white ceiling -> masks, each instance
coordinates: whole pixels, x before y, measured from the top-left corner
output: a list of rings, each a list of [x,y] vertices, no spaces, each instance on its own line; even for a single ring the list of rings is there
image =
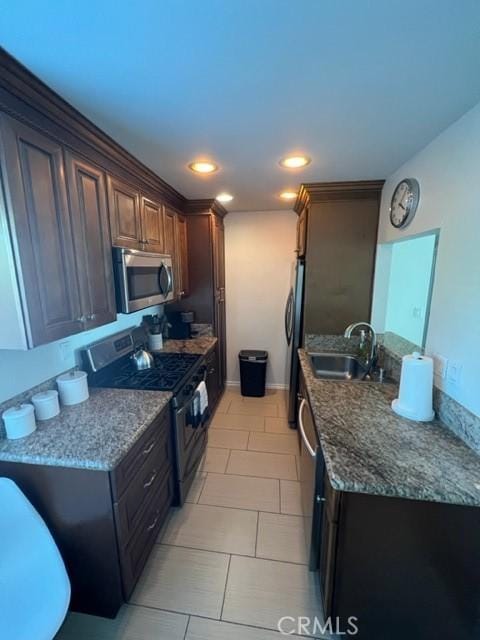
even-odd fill
[[[101,0],[86,2],[68,0],[0,0],[0,44],[66,99],[187,197],[212,197],[224,189],[236,195],[229,210],[289,209],[276,198],[279,191],[306,181],[384,178],[480,99],[480,2],[474,0],[205,0]],[[306,170],[293,172],[278,168],[278,158],[291,151],[305,151],[314,160]],[[213,158],[222,168],[215,176],[200,178],[187,171],[186,164],[200,155]]]

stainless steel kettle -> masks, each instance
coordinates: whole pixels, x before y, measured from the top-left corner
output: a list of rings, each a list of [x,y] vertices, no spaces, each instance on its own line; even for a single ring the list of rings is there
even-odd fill
[[[138,371],[152,368],[154,365],[154,359],[151,353],[145,349],[141,346],[135,347],[135,349],[131,357],[135,368]]]

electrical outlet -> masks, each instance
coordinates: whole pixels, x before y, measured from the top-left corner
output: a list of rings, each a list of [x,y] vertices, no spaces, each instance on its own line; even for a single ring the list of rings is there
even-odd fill
[[[422,308],[420,307],[413,307],[412,314],[414,319],[422,319]]]
[[[451,384],[457,385],[460,383],[462,371],[462,364],[458,361],[450,361],[448,365],[447,372],[447,381]]]
[[[434,362],[434,374],[437,378],[444,379],[446,378],[447,371],[448,365],[448,359],[444,357],[439,354],[433,354]]]
[[[71,354],[71,347],[69,342],[68,341],[64,341],[64,342],[59,343],[59,348],[60,356],[63,362],[67,362],[70,358]]]

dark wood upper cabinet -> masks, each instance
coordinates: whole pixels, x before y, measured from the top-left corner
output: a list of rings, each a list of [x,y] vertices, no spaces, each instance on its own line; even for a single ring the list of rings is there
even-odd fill
[[[83,330],[77,276],[75,264],[71,221],[66,186],[62,148],[56,141],[3,114],[0,118],[3,145],[2,162],[2,172],[11,231],[21,269],[21,292],[25,311],[24,315],[29,346],[34,346],[56,340]]]
[[[165,248],[164,233],[164,223],[163,206],[147,198],[142,197],[142,203],[141,207],[142,213],[142,248],[150,252],[154,252],[163,253]]]
[[[141,244],[142,240],[142,229],[140,209],[140,201],[139,192],[133,187],[111,176],[108,176],[108,200],[110,215],[110,223],[112,242],[113,245],[129,248],[138,249],[142,248]]]
[[[167,207],[165,207],[164,220],[164,231],[165,249],[165,253],[173,258],[175,254],[175,217],[176,215],[174,211]]]
[[[176,249],[176,212],[168,207],[165,207],[164,212],[164,235],[165,249],[164,253],[171,256],[174,270],[174,291],[177,296],[178,294],[179,288],[177,264]]]
[[[67,152],[66,157],[67,180],[72,214],[73,235],[82,309],[85,320],[85,328],[90,329],[114,321],[116,317],[111,250],[111,244],[106,196],[105,173],[77,156]]]
[[[329,183],[309,183],[301,187],[296,205],[298,219],[299,255],[306,255],[304,333],[309,334],[330,334],[341,335],[351,322],[370,319],[380,201],[383,181],[352,181]]]
[[[298,215],[297,224],[296,251],[299,257],[304,257],[306,253],[307,227],[308,210],[305,206]]]
[[[189,277],[188,250],[187,227],[186,218],[182,215],[178,214],[175,219],[176,225],[176,267],[178,288],[177,290],[179,298],[187,297],[189,293]]]

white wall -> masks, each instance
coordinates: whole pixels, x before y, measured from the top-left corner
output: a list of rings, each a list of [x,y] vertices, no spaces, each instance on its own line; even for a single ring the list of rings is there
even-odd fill
[[[286,344],[284,332],[284,310],[290,284],[290,269],[295,260],[296,216],[292,211],[263,211],[259,212],[231,212],[225,219],[226,267],[227,357],[227,380],[231,383],[239,383],[238,352],[242,349],[266,349],[269,353],[269,363],[267,371],[267,385],[286,386]]]
[[[78,350],[88,344],[122,330],[140,324],[143,315],[160,312],[162,307],[156,306],[130,314],[121,314],[117,315],[117,321],[87,332],[81,333],[59,341],[40,346],[34,349],[26,351],[10,350],[0,350],[0,403],[37,385],[80,363],[80,355]]]
[[[480,376],[478,367],[480,360],[480,200],[479,195],[480,173],[480,103],[389,177],[383,188],[378,241],[382,243],[440,228],[440,232],[429,326],[426,347],[427,353],[442,355],[450,361],[445,379],[436,378],[436,383],[459,402],[480,416]],[[406,230],[397,230],[389,223],[389,205],[395,185],[404,177],[414,177],[419,180],[421,192],[417,215]],[[454,376],[461,367],[460,375]]]

